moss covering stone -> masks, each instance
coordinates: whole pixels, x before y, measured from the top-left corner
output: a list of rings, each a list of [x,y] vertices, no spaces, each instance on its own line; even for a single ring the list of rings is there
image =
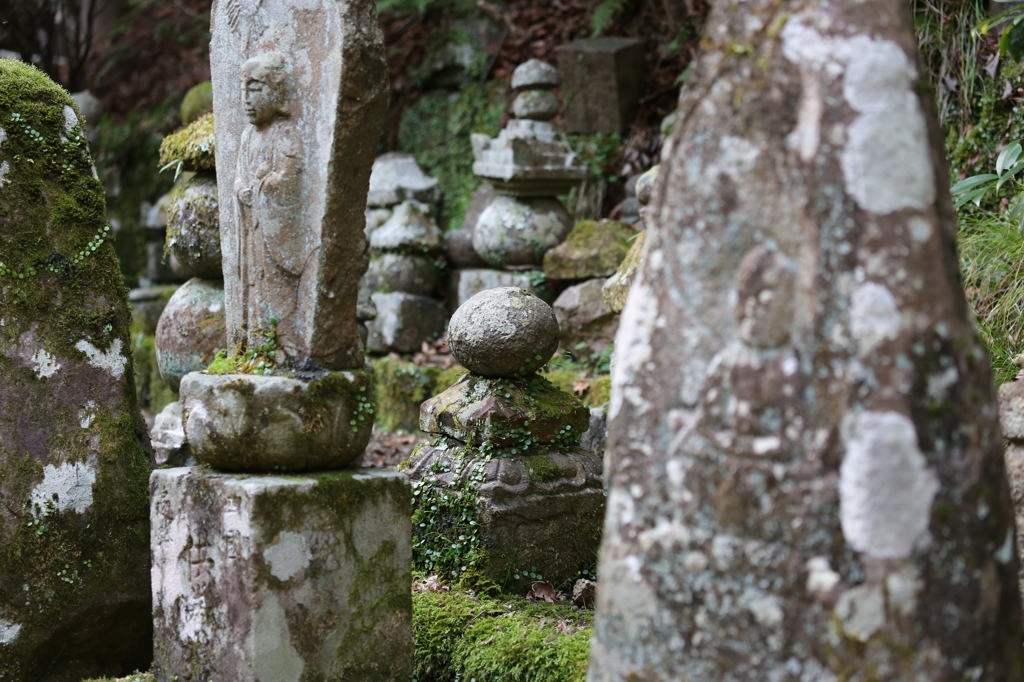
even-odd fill
[[[610,276],[614,273],[629,251],[633,239],[637,236],[637,232],[631,226],[617,221],[607,220],[595,221],[589,220],[578,223],[569,234],[563,243],[548,251],[544,257],[543,266],[546,277],[555,280],[578,280]]]
[[[645,230],[638,234],[624,259],[616,271],[606,282],[602,291],[602,296],[607,307],[614,313],[621,313],[624,308],[629,291],[642,263],[643,247],[647,234]]]
[[[75,120],[79,112],[69,95],[35,68],[14,60],[0,60],[0,167],[4,185],[0,195],[0,432],[0,572],[0,619],[19,628],[0,654],[0,680],[50,679],[74,681],[93,674],[120,674],[146,665],[150,651],[148,477],[152,466],[139,441],[144,427],[138,415],[129,342],[130,317],[124,283],[109,237],[102,186],[95,176],[87,145]],[[92,482],[76,492],[58,484],[62,471]]]
[[[437,379],[441,372],[440,368],[427,366],[419,366],[412,362],[392,357],[382,357],[373,362],[375,377],[374,397],[375,401],[375,419],[377,427],[386,432],[399,432],[412,433],[418,431],[420,404],[434,394],[437,384]]]
[[[208,80],[195,85],[186,92],[180,107],[180,118],[183,125],[188,125],[203,115],[213,111],[213,95],[212,82]]]
[[[161,144],[159,162],[161,167],[180,163],[181,170],[196,172],[215,169],[215,141],[213,112],[200,117],[191,123],[166,136]]]
[[[414,677],[418,682],[451,682],[455,680],[518,682],[583,682],[586,678],[593,613],[588,610],[574,610],[567,602],[551,603],[499,597],[478,596],[458,591],[427,591],[413,593],[413,630],[415,645],[415,662]]]

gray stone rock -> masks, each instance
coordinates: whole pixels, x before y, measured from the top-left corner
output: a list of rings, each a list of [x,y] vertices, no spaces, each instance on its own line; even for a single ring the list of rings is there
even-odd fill
[[[552,306],[558,321],[561,348],[571,352],[579,360],[599,353],[614,343],[619,321],[619,315],[610,310],[605,303],[602,291],[605,280],[599,279],[592,279],[568,288],[557,298]]]
[[[558,48],[558,68],[565,100],[565,127],[568,132],[589,134],[602,133],[622,133],[628,128],[638,110],[645,80],[638,76],[644,72],[644,43],[631,38],[607,37],[578,40]]]
[[[634,241],[629,251],[614,275],[605,280],[602,289],[603,300],[607,309],[615,313],[621,313],[625,306],[629,291],[643,263],[643,250],[646,239],[647,231],[642,231]]]
[[[581,437],[580,442],[580,447],[590,451],[600,456],[604,456],[607,440],[607,411],[606,407],[599,407],[590,409],[590,419],[588,428]]]
[[[167,207],[167,250],[173,258],[172,266],[179,277],[192,278],[222,279],[221,247],[219,225],[218,196],[216,178],[211,172],[198,173],[174,189],[170,195]]]
[[[0,205],[0,463],[0,680],[60,682],[124,674],[147,667],[152,647],[148,558],[148,478],[153,464],[143,445],[147,440],[132,384],[130,316],[123,279],[104,209],[104,188],[96,177],[85,137],[74,133],[81,116],[73,99],[38,69],[17,61],[0,59]]]
[[[504,287],[484,291],[474,296],[457,310],[450,320],[448,340],[452,355],[471,372],[486,377],[508,377],[530,373],[540,368],[550,359],[558,345],[558,324],[554,313],[548,304],[526,291],[512,287]]]
[[[439,251],[442,245],[442,235],[427,205],[413,201],[407,201],[395,207],[390,217],[370,234],[370,247],[377,250],[397,250],[429,252]]]
[[[377,310],[377,317],[368,326],[369,332],[368,351],[380,354],[392,352],[405,353],[418,351],[423,343],[435,340],[443,333],[447,315],[445,308],[436,300],[424,296],[402,293],[375,293],[372,298]]]
[[[492,379],[467,374],[447,390],[423,403],[420,410],[420,429],[425,432],[444,435],[465,443],[478,446],[487,443],[500,447],[513,447],[524,451],[536,443],[571,445],[576,443],[589,426],[590,411],[572,394],[559,390],[543,377],[535,376],[513,379],[506,378]]]
[[[436,203],[440,196],[437,179],[426,175],[419,166],[412,154],[392,152],[379,156],[373,162],[367,205],[372,208],[393,206],[408,201],[416,201],[428,204]]]
[[[614,274],[628,253],[632,243],[638,235],[637,231],[623,222],[608,220],[593,221],[588,219],[577,224],[562,243],[547,252],[543,261],[545,274],[548,278],[558,280],[577,280],[604,277]]]
[[[521,199],[500,193],[482,213],[473,234],[473,245],[478,254],[487,262],[495,266],[540,265],[546,252],[560,243],[572,229],[572,219],[563,205],[556,198],[540,197]]]
[[[593,581],[581,578],[576,581],[573,587],[572,600],[572,604],[579,608],[593,607],[596,600],[597,584]]]
[[[1019,379],[1002,384],[998,389],[998,397],[1000,424],[1003,437],[1008,440],[1019,441],[1024,441],[1024,382]]]
[[[534,447],[528,453],[489,458],[476,458],[471,450],[454,440],[443,440],[439,445],[424,445],[411,460],[407,473],[418,491],[414,504],[418,504],[435,491],[442,494],[456,486],[461,491],[470,485],[476,492],[472,519],[480,534],[480,551],[474,569],[499,584],[504,584],[523,566],[534,567],[550,582],[557,584],[571,579],[593,564],[600,538],[605,503],[600,457],[588,451],[576,448],[561,451]],[[466,520],[454,518],[449,520],[452,527]],[[423,532],[414,528],[414,536]],[[450,542],[459,542],[457,535]]]
[[[180,401],[175,401],[165,406],[160,413],[156,415],[150,433],[151,444],[154,450],[155,460],[158,466],[190,466],[197,463],[191,454],[185,435]]]
[[[560,109],[558,99],[552,92],[545,90],[526,90],[518,94],[513,103],[513,113],[517,118],[547,121],[556,117]]]
[[[541,60],[533,58],[519,65],[513,71],[511,82],[512,89],[516,91],[531,89],[550,89],[559,86],[559,74],[555,67]]]
[[[412,674],[410,509],[409,485],[402,474],[364,469],[290,477],[229,475],[196,468],[155,471],[152,481],[153,620],[155,631],[154,671],[158,679],[169,680],[188,671],[198,680],[298,680],[302,679],[405,682]]]
[[[445,31],[437,38],[444,37],[444,42],[438,46],[435,41],[428,42],[428,54],[417,69],[417,73],[426,72],[425,89],[455,88],[470,81],[478,81],[483,75],[480,70],[490,62],[492,55],[499,49],[503,36],[503,27],[487,17],[451,18],[445,22]]]
[[[392,210],[389,208],[368,208],[365,213],[366,221],[365,233],[368,237],[378,228],[387,222],[392,215]]]
[[[187,374],[205,369],[213,360],[217,350],[228,347],[225,328],[224,291],[220,281],[192,279],[181,286],[166,304],[157,326],[155,339],[157,364],[162,378],[177,392],[181,378]]]
[[[660,165],[656,165],[640,175],[635,185],[636,196],[639,202],[643,206],[647,206],[650,200],[654,185],[659,173]]]
[[[71,95],[75,102],[78,108],[84,123],[84,127],[91,139],[93,131],[96,129],[103,112],[102,104],[98,98],[89,90],[77,91]]]
[[[129,291],[128,297],[132,312],[133,327],[136,331],[148,335],[154,334],[161,315],[168,301],[178,287],[171,285],[166,286],[139,288]]]
[[[525,290],[548,302],[554,299],[544,281],[543,272],[535,270],[527,271],[509,271],[489,269],[463,269],[450,271],[447,289],[447,303],[452,313],[475,295],[486,290],[502,287],[512,287]]]
[[[180,394],[186,437],[196,459],[220,470],[242,472],[303,471],[339,469],[359,459],[369,440],[372,424],[372,370],[363,369],[328,374],[311,380],[284,377],[234,374],[210,375],[194,372],[181,379]]]
[[[553,196],[565,193],[580,184],[587,176],[585,164],[570,147],[565,136],[548,121],[525,119],[514,119],[494,138],[475,132],[471,138],[474,154],[473,172],[495,186],[498,190],[522,196]]]
[[[483,182],[476,188],[471,197],[466,209],[461,226],[462,230],[472,235],[480,215],[493,200],[496,193],[494,187],[488,182]]]
[[[261,3],[220,0],[211,7],[210,65],[213,84],[217,179],[226,196],[219,202],[229,346],[257,346],[269,328],[275,327],[278,345],[288,360],[334,370],[363,368],[364,354],[355,312],[366,244],[365,213],[372,164],[389,99],[386,56],[374,0],[340,0],[336,2],[275,0]]]
[[[444,233],[444,255],[449,266],[455,268],[474,268],[486,265],[485,261],[477,254],[472,244],[472,230],[458,229]]]
[[[426,296],[430,296],[436,291],[441,273],[434,258],[429,256],[386,252],[371,258],[369,267],[365,276],[368,288],[372,291],[384,293],[399,292]]]

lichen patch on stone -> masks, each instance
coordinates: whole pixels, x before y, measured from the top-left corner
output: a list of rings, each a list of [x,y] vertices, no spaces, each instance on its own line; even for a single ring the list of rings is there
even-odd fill
[[[939,486],[936,476],[930,469],[919,447],[915,427],[908,417],[896,412],[864,412],[848,418],[844,426],[845,455],[840,468],[840,520],[844,538],[856,550],[877,559],[897,559],[909,557],[915,544],[928,529],[932,503]]]
[[[312,557],[306,538],[300,534],[289,531],[284,531],[280,535],[276,543],[266,548],[263,552],[263,558],[270,566],[270,570],[272,575],[282,581],[287,581],[297,575],[308,567]]]
[[[13,643],[17,638],[22,627],[20,624],[11,622],[0,618],[0,646],[9,645]]]
[[[33,516],[37,518],[47,513],[52,505],[53,511],[60,512],[72,511],[79,514],[86,512],[93,505],[93,489],[97,475],[97,458],[92,456],[84,462],[63,463],[58,466],[48,465],[44,468],[44,480],[34,487],[31,494]]]
[[[102,351],[87,340],[83,339],[76,343],[75,348],[86,354],[89,364],[107,372],[116,379],[120,379],[124,375],[127,359],[123,354],[121,340],[115,338],[108,351]]]
[[[850,309],[850,331],[857,344],[858,353],[862,356],[869,354],[882,342],[896,338],[901,327],[901,316],[894,296],[885,286],[870,281],[859,286],[852,295]]]
[[[38,349],[31,357],[31,362],[37,378],[44,379],[54,375],[62,366],[55,357],[43,349]]]

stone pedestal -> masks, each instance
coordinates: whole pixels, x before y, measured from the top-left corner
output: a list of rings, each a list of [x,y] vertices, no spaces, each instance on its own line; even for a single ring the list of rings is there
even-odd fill
[[[636,113],[643,90],[644,52],[643,43],[632,38],[609,37],[579,40],[558,49],[558,64],[565,97],[565,129],[571,133],[621,133],[627,129]]]
[[[154,668],[158,680],[234,682],[244,680],[289,682],[310,679],[362,682],[408,681],[412,670],[411,584],[410,493],[406,478],[401,474],[368,470],[289,477],[228,475],[199,468],[160,469],[151,476],[152,580],[156,648]]]
[[[222,470],[244,472],[331,470],[345,467],[362,455],[372,431],[372,369],[362,369],[349,372],[335,372],[307,380],[296,378],[242,374],[209,375],[200,373],[190,373],[181,381],[181,398],[185,435],[194,456],[200,461]]]

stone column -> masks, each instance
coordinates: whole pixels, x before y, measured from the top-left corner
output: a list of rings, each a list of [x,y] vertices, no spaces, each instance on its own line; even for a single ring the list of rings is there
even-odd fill
[[[755,0],[742,4],[714,1],[693,78],[687,81],[652,199],[645,259],[626,304],[616,345],[608,450],[609,493],[589,680],[1017,680],[1022,678],[1021,620],[1012,516],[991,374],[959,283],[954,220],[941,136],[931,101],[923,98],[911,19],[905,3],[876,0],[854,3]]]

